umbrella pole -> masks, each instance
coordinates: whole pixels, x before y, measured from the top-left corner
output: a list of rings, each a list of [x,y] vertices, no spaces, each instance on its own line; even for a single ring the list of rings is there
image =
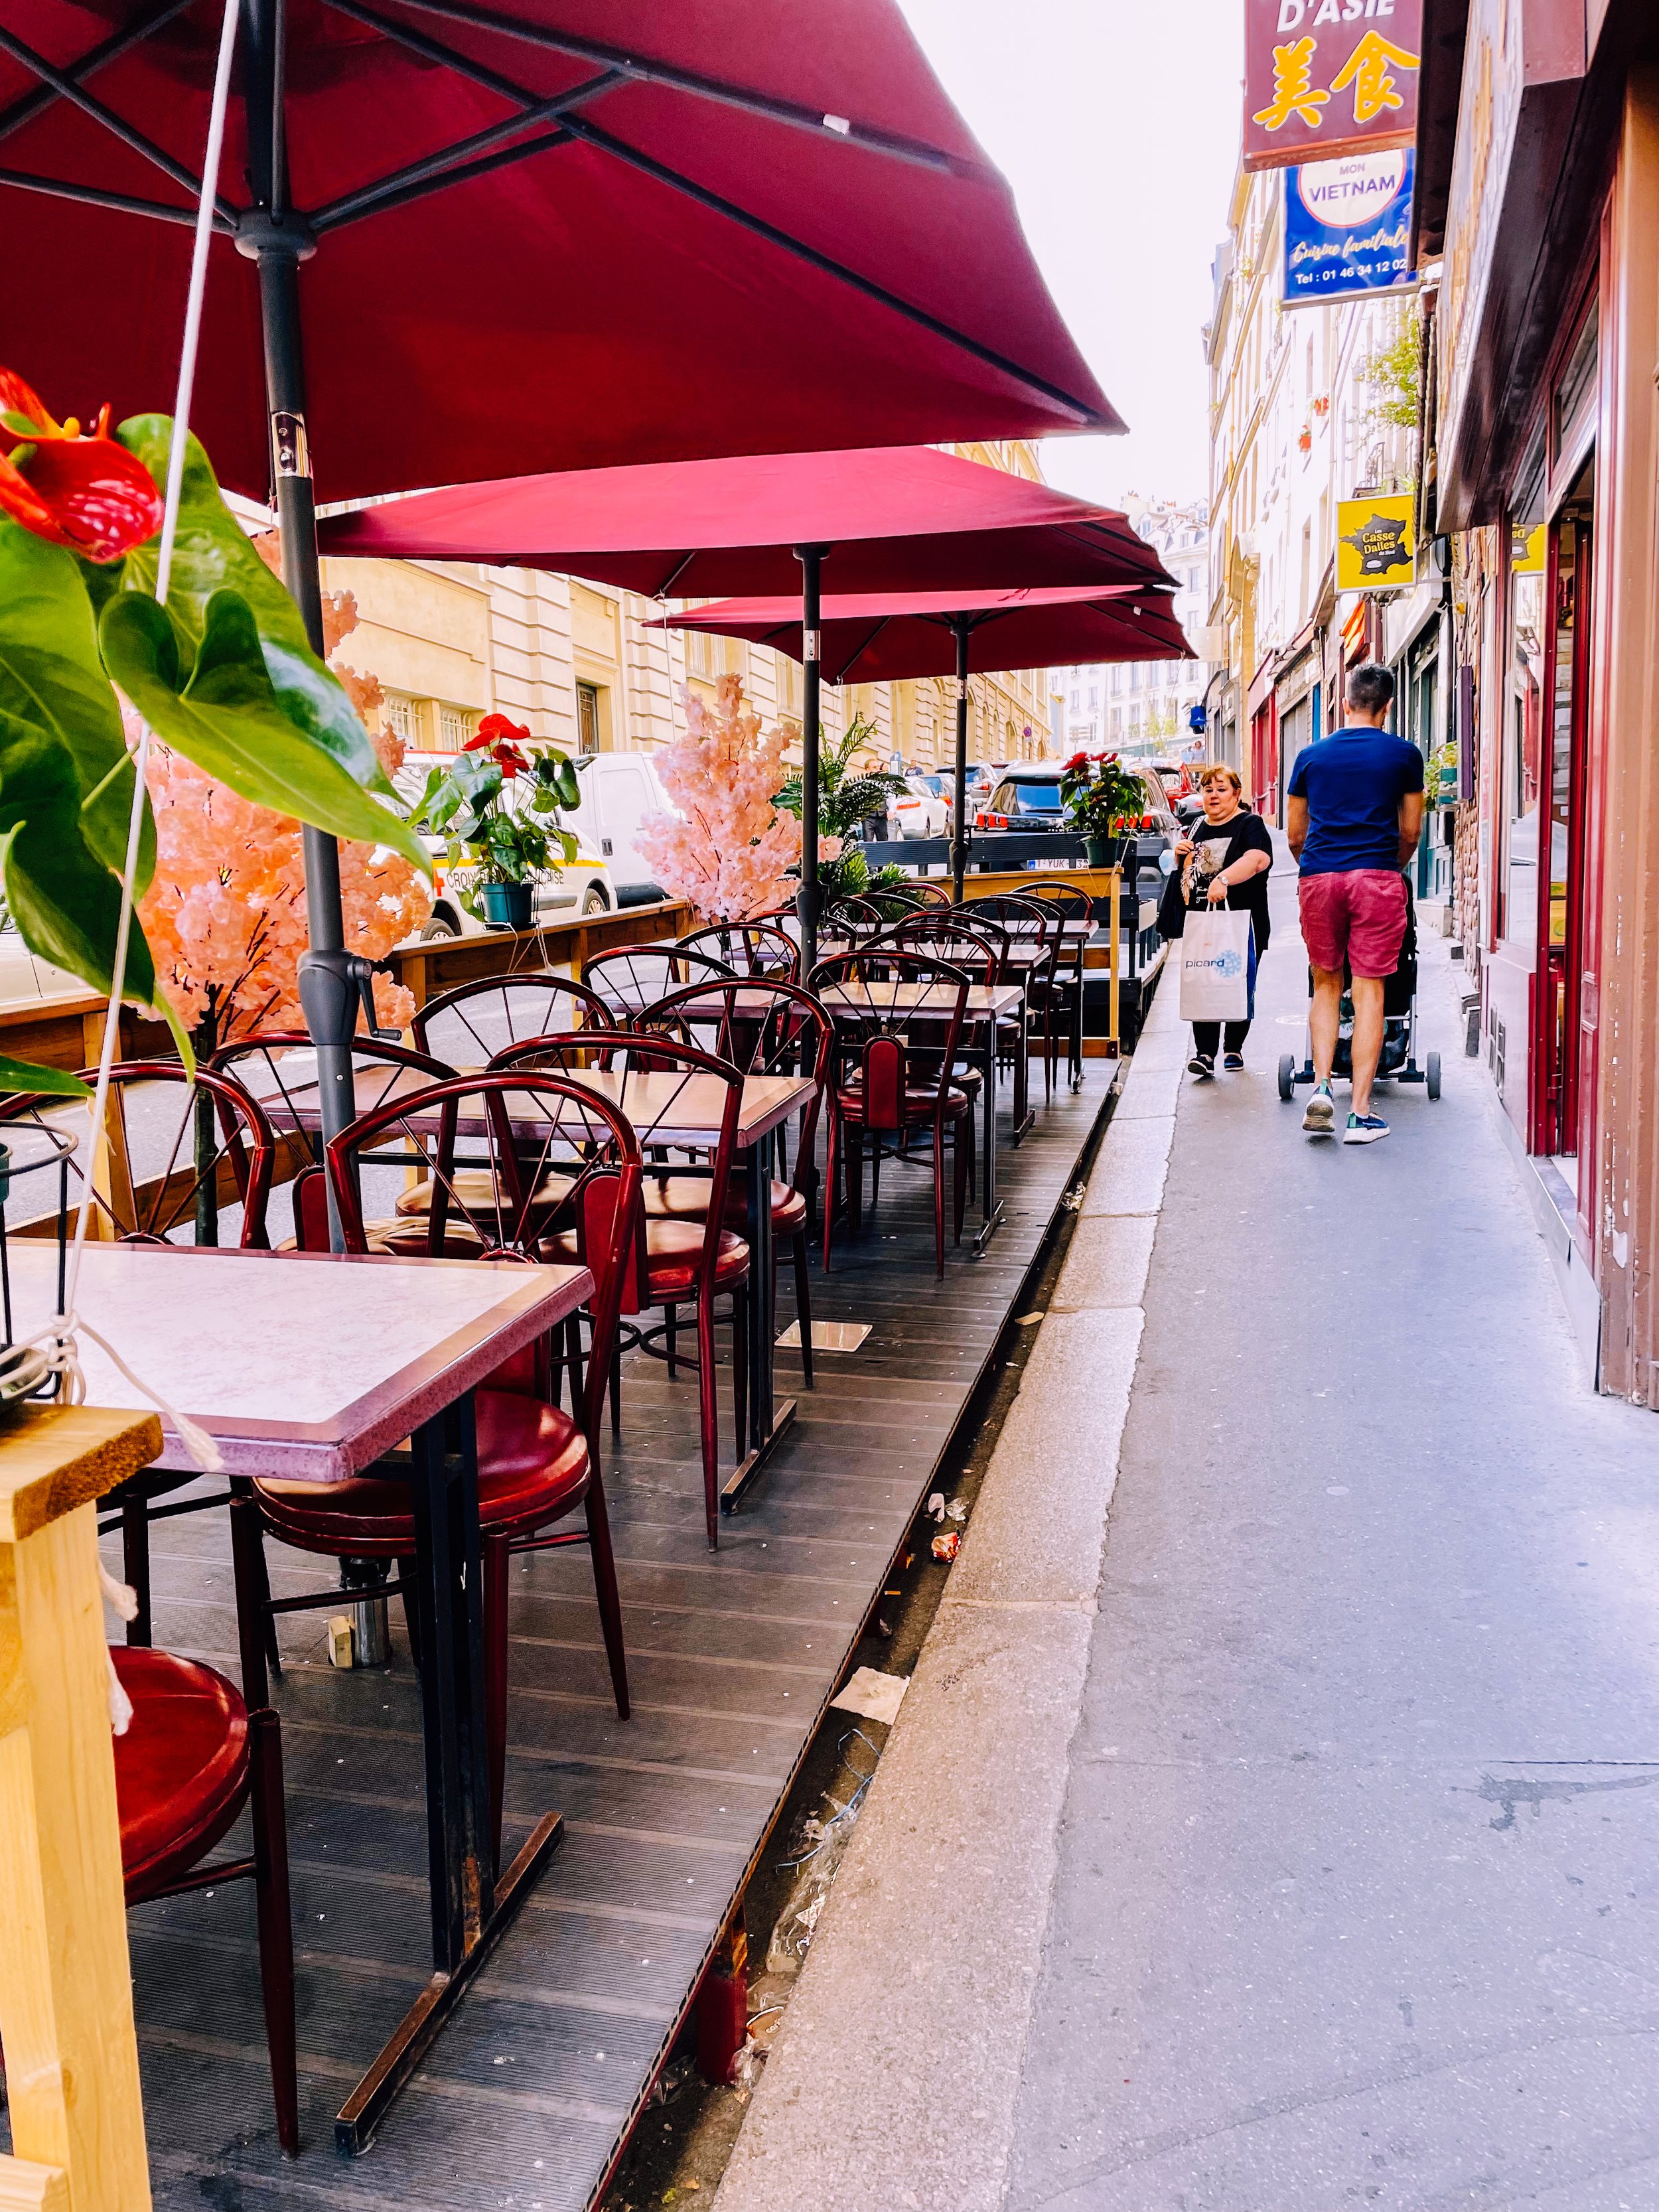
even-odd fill
[[[308,449],[297,269],[316,247],[309,228],[286,207],[285,157],[281,132],[283,9],[268,0],[243,0],[246,102],[250,171],[258,205],[238,226],[237,249],[256,263],[259,279],[267,402],[284,583],[298,605],[313,651],[325,656],[315,510]],[[299,961],[299,989],[307,1024],[316,1050],[322,1134],[325,1144],[346,1127],[356,1115],[351,1045],[367,965],[345,950],[337,846],[333,838],[307,824],[303,830],[308,949]],[[343,1249],[331,1183],[328,1194],[331,1244]]]
[[[818,876],[818,813],[820,769],[821,639],[820,604],[821,564],[826,548],[822,545],[802,545],[794,549],[802,570],[803,681],[802,764],[802,848],[798,911],[801,939],[801,977],[805,983],[817,963],[817,930],[824,902]]]
[[[965,817],[969,686],[968,682],[970,624],[967,616],[958,615],[950,618],[957,648],[957,693],[954,773],[954,816],[952,831],[951,862],[954,900],[959,904],[963,897],[967,833]]]

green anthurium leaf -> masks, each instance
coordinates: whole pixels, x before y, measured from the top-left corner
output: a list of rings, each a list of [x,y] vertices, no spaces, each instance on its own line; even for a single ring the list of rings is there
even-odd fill
[[[279,689],[281,675],[294,665],[293,658],[263,647],[252,611],[236,592],[226,589],[211,599],[194,667],[186,672],[181,663],[179,636],[168,612],[146,594],[125,592],[106,607],[99,634],[106,666],[159,735],[211,775],[251,801],[340,837],[394,848],[428,876],[432,867],[426,847],[400,816],[382,805],[313,737],[295,692]]]
[[[573,810],[579,806],[580,799],[580,786],[573,763],[567,758],[560,765],[556,787],[557,797],[561,805]]]
[[[190,650],[198,650],[207,629],[212,600],[219,591],[234,590],[250,609],[283,708],[365,789],[389,797],[392,790],[366,731],[341,684],[312,649],[300,611],[281,581],[268,568],[222,498],[208,456],[192,435],[188,440],[167,605]],[[114,435],[149,467],[157,483],[165,483],[173,425],[167,416],[140,416],[120,424]],[[154,595],[160,536],[125,556],[124,590]]]
[[[125,866],[134,778],[117,701],[99,656],[96,629],[81,563],[75,556],[0,518],[0,712],[34,728],[65,751],[77,783],[77,805],[88,800],[82,822],[86,841],[100,860],[118,871]],[[146,801],[137,888],[142,894],[154,872],[155,826]]]
[[[80,977],[94,989],[112,994],[121,891],[120,881],[92,848],[83,831],[80,791],[73,762],[64,747],[35,726],[8,713],[0,713],[0,877],[9,912],[31,951]],[[135,916],[129,939],[123,996],[149,1007],[156,1003],[156,980],[149,946]]]
[[[40,1066],[0,1055],[0,1095],[44,1094],[86,1099],[93,1096],[89,1088],[76,1076],[64,1069]]]

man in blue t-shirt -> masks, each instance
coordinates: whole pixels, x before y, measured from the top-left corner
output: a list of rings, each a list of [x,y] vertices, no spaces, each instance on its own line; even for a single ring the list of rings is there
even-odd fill
[[[1371,1112],[1371,1089],[1382,1042],[1384,984],[1398,966],[1407,921],[1407,890],[1402,873],[1420,833],[1424,800],[1424,761],[1417,747],[1385,728],[1396,685],[1389,670],[1369,663],[1352,671],[1346,682],[1346,724],[1298,754],[1288,785],[1287,837],[1300,866],[1298,893],[1303,935],[1315,976],[1310,1024],[1316,1085],[1302,1126],[1313,1135],[1334,1134],[1334,1110],[1329,1080],[1338,1038],[1345,964],[1351,975],[1354,1015],[1351,1109],[1343,1141],[1369,1145],[1389,1133],[1387,1121]]]

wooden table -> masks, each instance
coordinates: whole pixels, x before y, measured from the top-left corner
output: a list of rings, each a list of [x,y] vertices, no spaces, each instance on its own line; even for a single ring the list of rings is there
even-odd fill
[[[806,1105],[814,1088],[811,1079],[782,1075],[745,1076],[735,1135],[746,1195],[746,1237],[750,1251],[748,1410],[749,1433],[734,1472],[721,1486],[721,1510],[731,1512],[796,1416],[796,1401],[776,1401],[775,1390],[775,1287],[773,1266],[770,1194],[775,1131]],[[642,1147],[713,1148],[720,1140],[728,1086],[715,1075],[657,1070],[563,1070],[559,1079],[605,1097],[629,1119]],[[417,1070],[400,1070],[389,1080],[386,1068],[370,1065],[356,1073],[359,1109],[366,1112],[428,1087],[429,1079]],[[290,1093],[292,1109],[301,1127],[319,1127],[314,1090]],[[529,1112],[509,1116],[514,1136],[531,1143],[548,1127],[544,1117]],[[439,1117],[405,1116],[401,1126],[407,1134],[436,1134]],[[484,1124],[462,1114],[458,1135],[483,1135]],[[595,1119],[592,1133],[604,1135],[605,1125]],[[760,993],[769,1012],[778,1001]]]
[[[974,1257],[981,1257],[1000,1222],[1004,1209],[996,1190],[996,1025],[999,1018],[1018,1015],[1024,1031],[1025,997],[1022,985],[969,986],[964,1000],[964,1021],[978,1041],[960,1047],[965,1057],[978,1059],[981,1066],[983,1152],[981,1224],[973,1241]],[[836,981],[819,992],[820,1002],[839,1025],[868,1021],[872,1015],[936,1012],[946,1019],[957,1004],[957,987],[946,983],[903,983],[890,981]],[[1024,1091],[1017,1078],[1024,1056],[1023,1048],[1016,1064],[1015,1123],[1019,1126]]]
[[[495,1877],[485,1749],[480,1549],[473,1389],[507,1357],[559,1324],[592,1293],[586,1267],[92,1243],[85,1250],[76,1305],[149,1384],[215,1437],[229,1474],[326,1484],[377,1463],[379,1473],[410,1480],[416,1534],[416,1595],[425,1663],[420,1668],[434,1975],[337,2117],[336,2145],[348,2154],[363,2150],[561,1838],[561,1815],[545,1813],[509,1869]],[[15,1307],[24,1328],[35,1327],[56,1308],[56,1249],[49,1243],[16,1238],[10,1249]],[[80,1354],[91,1403],[149,1408],[95,1345],[83,1337]],[[169,1430],[159,1466],[186,1469],[190,1459]],[[408,1438],[411,1451],[385,1458]]]

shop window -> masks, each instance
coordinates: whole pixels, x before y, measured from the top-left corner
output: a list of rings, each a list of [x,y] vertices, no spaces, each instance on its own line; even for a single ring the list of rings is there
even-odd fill
[[[1559,382],[1553,401],[1553,439],[1555,459],[1559,462],[1575,457],[1580,439],[1595,411],[1598,356],[1598,310],[1593,302]]]
[[[1498,934],[1529,949],[1535,939],[1538,915],[1538,808],[1543,764],[1545,652],[1544,599],[1546,561],[1544,460],[1540,433],[1522,471],[1510,521],[1508,674],[1504,707],[1504,845]]]

